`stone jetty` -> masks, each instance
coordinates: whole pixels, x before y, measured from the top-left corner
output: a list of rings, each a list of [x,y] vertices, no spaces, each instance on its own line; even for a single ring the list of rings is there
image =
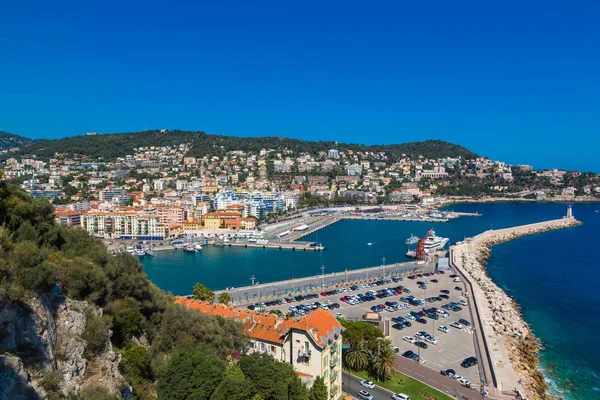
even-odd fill
[[[464,278],[470,288],[472,300],[469,305],[477,308],[474,314],[479,321],[474,321],[476,326],[481,327],[476,332],[479,337],[479,343],[482,367],[489,384],[495,386],[495,394],[500,396],[512,393],[516,390],[526,399],[545,399],[549,397],[546,391],[547,387],[543,376],[537,367],[538,359],[539,341],[532,335],[527,323],[523,320],[517,304],[488,277],[484,265],[490,255],[492,246],[525,236],[558,229],[573,227],[581,223],[571,216],[560,219],[497,230],[489,230],[472,238],[468,238],[451,247],[451,263]]]

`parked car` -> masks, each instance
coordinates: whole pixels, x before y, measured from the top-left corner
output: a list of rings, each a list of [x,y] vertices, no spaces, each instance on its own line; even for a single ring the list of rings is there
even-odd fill
[[[339,313],[335,313],[334,316],[336,319],[339,319],[344,317],[343,314]]]
[[[463,290],[462,287],[458,286],[457,287],[456,285],[455,290],[462,291]]]
[[[429,346],[425,343],[420,341],[413,343],[418,347],[419,347],[423,349],[427,349],[428,347]]]
[[[392,328],[399,330],[401,330],[405,327],[404,326],[398,323],[397,323],[393,325],[392,324]]]
[[[425,340],[430,343],[436,345],[438,344],[436,343],[438,343],[436,339],[432,337],[426,337]]]
[[[362,390],[357,393],[357,397],[363,400],[374,400],[374,397],[368,392],[364,390]]]
[[[445,333],[449,333],[449,331],[448,327],[442,325],[438,327],[438,330],[443,332]]]
[[[447,290],[443,289],[445,290],[440,290],[440,292],[445,294],[449,294],[450,292],[451,291]]]
[[[455,321],[454,321],[449,325],[451,326],[458,329],[462,329],[462,325],[459,323]]]
[[[441,374],[445,376],[452,377],[455,375],[455,371],[452,369],[446,369],[448,370],[443,370],[442,369]]]
[[[412,344],[414,344],[416,340],[412,337],[408,336],[404,336],[403,339],[403,340],[408,342]]]
[[[463,325],[467,326],[471,326],[471,324],[468,320],[464,319],[459,319],[459,321],[458,322]]]
[[[415,354],[413,351],[409,350],[407,351],[405,351],[402,355],[402,357],[409,358]]]
[[[422,324],[426,324],[427,322],[427,320],[421,317],[420,317],[416,319],[416,322],[418,322]]]
[[[470,388],[471,386],[471,385],[470,381],[464,378],[460,378],[462,379],[457,380],[460,384],[466,387]]]
[[[396,394],[392,394],[391,398],[394,400],[410,400],[410,397],[407,395],[402,393],[398,393]]]
[[[463,299],[462,299],[458,301],[459,304],[463,306],[467,306],[467,301]]]
[[[367,388],[372,389],[375,387],[374,383],[371,381],[362,380],[361,382],[360,380],[360,385]]]
[[[477,358],[472,356],[467,358],[461,362],[461,366],[464,368],[468,368],[477,364]]]

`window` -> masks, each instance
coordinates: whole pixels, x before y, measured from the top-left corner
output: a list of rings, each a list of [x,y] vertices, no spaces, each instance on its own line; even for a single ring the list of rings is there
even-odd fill
[[[265,352],[266,348],[266,347],[265,343],[260,343],[260,350],[261,352]]]
[[[310,351],[309,342],[307,341],[305,341],[304,346],[304,352],[307,353]]]
[[[326,370],[328,365],[328,356],[325,356],[323,360],[323,370]]]
[[[328,370],[326,369],[323,376],[324,380],[327,380],[328,376]]]
[[[270,351],[273,353],[275,353],[275,346],[270,346]]]

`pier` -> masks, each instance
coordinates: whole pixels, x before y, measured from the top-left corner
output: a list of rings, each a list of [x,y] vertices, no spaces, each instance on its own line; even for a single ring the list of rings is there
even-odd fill
[[[215,291],[216,298],[221,292],[227,292],[231,297],[233,305],[241,305],[264,301],[302,294],[315,293],[362,283],[377,281],[377,280],[410,275],[414,273],[431,272],[435,270],[435,258],[428,262],[413,262],[397,263],[359,269],[348,270],[341,272],[326,273],[326,268],[321,266],[321,273],[308,277],[294,278],[287,280],[265,283],[258,283],[256,277],[251,277],[253,285],[225,290]]]
[[[494,245],[522,237],[552,230],[567,228],[580,224],[569,212],[568,216],[560,219],[496,230],[488,230],[472,238],[468,238],[450,248],[450,264],[467,284],[467,289],[470,294],[469,309],[473,323],[474,341],[481,381],[484,386],[492,385],[497,393],[492,393],[492,398],[507,392],[513,387],[521,387],[532,394],[536,388],[535,377],[525,370],[513,370],[513,366],[527,365],[537,371],[537,365],[531,365],[531,361],[521,357],[519,350],[527,338],[531,338],[531,332],[512,299],[487,276],[483,262],[490,254],[490,247]]]
[[[258,243],[250,242],[231,242],[223,245],[230,247],[258,248],[269,249],[289,250],[296,251],[294,250],[303,251],[321,251],[325,250],[325,246],[318,245],[313,242],[301,242],[296,241],[292,242],[270,242],[262,244]]]

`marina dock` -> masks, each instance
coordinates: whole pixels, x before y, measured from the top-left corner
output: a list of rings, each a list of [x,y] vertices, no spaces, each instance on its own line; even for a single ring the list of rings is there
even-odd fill
[[[301,294],[316,293],[337,288],[399,276],[407,276],[414,273],[434,271],[436,261],[432,260],[426,263],[410,262],[390,264],[360,269],[347,270],[342,272],[326,273],[323,269],[321,274],[305,277],[266,283],[256,283],[252,285],[226,290],[215,291],[216,298],[221,292],[227,292],[231,297],[233,305],[241,305]],[[260,277],[251,277],[253,281],[259,281]]]

